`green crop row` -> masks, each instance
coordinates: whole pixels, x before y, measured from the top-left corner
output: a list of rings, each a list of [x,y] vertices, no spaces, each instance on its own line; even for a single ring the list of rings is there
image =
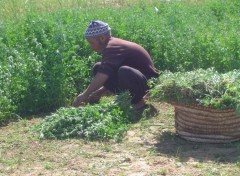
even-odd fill
[[[240,67],[240,14],[240,0],[227,1],[219,0],[202,1],[198,3],[188,3],[188,1],[139,1],[135,4],[128,1],[106,1],[91,3],[87,1],[48,1],[42,6],[36,5],[37,1],[12,1],[0,1],[1,8],[0,31],[0,123],[17,115],[34,114],[53,110],[70,104],[76,94],[84,89],[91,79],[91,68],[93,63],[100,58],[90,50],[84,38],[84,31],[91,20],[96,19],[109,23],[114,36],[133,41],[139,43],[148,50],[159,70],[182,71],[187,71],[201,68],[206,69],[213,66],[218,72],[226,72]]]

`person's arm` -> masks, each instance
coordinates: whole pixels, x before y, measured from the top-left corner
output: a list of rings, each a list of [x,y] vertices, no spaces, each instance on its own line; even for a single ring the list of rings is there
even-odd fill
[[[87,100],[90,94],[102,87],[103,85],[109,77],[107,74],[101,73],[97,73],[85,91],[77,96],[78,97],[74,100],[73,105],[74,107],[78,107],[79,105]]]

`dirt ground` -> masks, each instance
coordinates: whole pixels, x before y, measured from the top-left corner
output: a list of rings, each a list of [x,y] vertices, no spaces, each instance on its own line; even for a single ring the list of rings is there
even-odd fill
[[[109,176],[155,176],[159,175],[180,176],[197,176],[226,175],[237,176],[240,172],[240,142],[228,144],[213,144],[199,143],[187,141],[178,136],[175,132],[174,123],[174,110],[171,105],[163,103],[156,103],[155,106],[159,110],[159,114],[155,117],[148,119],[144,119],[133,125],[124,137],[122,142],[117,143],[111,142],[88,141],[81,139],[55,140],[48,140],[40,141],[28,130],[32,125],[41,122],[41,118],[34,117],[28,120],[23,120],[9,124],[1,128],[0,141],[0,176],[38,176],[42,175],[61,176],[90,176],[94,175]]]

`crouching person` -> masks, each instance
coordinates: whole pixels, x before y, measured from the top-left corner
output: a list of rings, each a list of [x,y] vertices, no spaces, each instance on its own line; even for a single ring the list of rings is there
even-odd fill
[[[147,81],[151,78],[160,76],[159,75],[148,52],[144,48],[137,44],[132,42],[117,38],[111,36],[111,30],[108,24],[101,21],[92,21],[85,31],[85,37],[90,46],[90,48],[103,57],[100,62],[95,63],[93,70],[94,78],[84,92],[80,93],[73,102],[73,106],[78,107],[81,103],[85,103],[91,101],[98,101],[101,96],[111,93],[116,93],[127,90],[130,92],[131,98],[131,102],[135,109],[139,109],[145,106],[144,97],[149,89]]]

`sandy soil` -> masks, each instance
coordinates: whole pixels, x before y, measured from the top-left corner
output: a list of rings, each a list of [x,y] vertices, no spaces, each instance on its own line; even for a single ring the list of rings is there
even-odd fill
[[[142,120],[134,125],[127,133],[124,137],[123,141],[119,143],[109,142],[86,141],[82,139],[56,140],[50,140],[38,141],[28,130],[32,125],[37,123],[43,119],[35,118],[12,123],[5,127],[1,127],[0,142],[0,175],[19,176],[35,176],[39,175],[68,176],[89,176],[93,175],[112,176],[143,176],[166,175],[172,176],[191,175],[197,176],[210,175],[238,175],[240,170],[240,143],[236,142],[231,144],[212,144],[198,143],[187,141],[176,135],[174,125],[174,110],[170,104],[155,104],[159,111],[158,116],[148,119]]]

